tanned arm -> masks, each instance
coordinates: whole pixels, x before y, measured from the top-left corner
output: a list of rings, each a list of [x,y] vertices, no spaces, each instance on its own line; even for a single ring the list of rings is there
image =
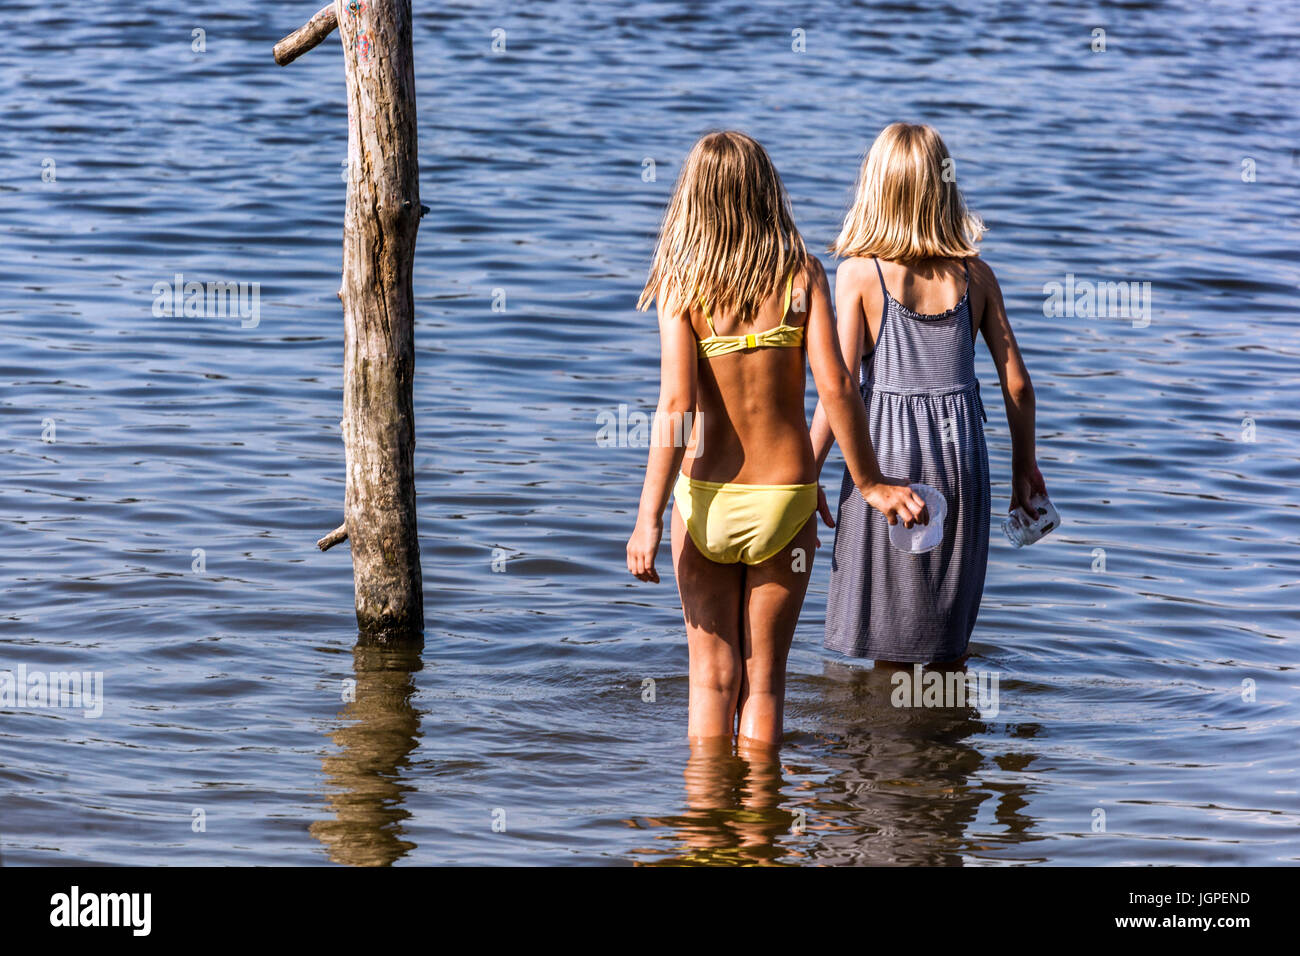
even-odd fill
[[[636,525],[627,545],[627,565],[630,572],[642,581],[658,583],[660,579],[654,566],[663,531],[663,514],[672,491],[673,481],[681,466],[689,433],[683,423],[690,421],[696,405],[698,363],[696,341],[686,310],[667,300],[662,291],[657,301],[661,346],[661,382],[659,399],[652,429],[652,437]]]

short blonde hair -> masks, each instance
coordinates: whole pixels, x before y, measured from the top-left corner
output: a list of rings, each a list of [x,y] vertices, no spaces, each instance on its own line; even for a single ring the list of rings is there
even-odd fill
[[[967,258],[979,255],[976,245],[986,230],[980,218],[969,211],[956,182],[954,163],[938,131],[927,125],[892,123],[879,134],[861,165],[852,205],[845,217],[841,232],[829,250],[841,257],[876,257],[892,261],[913,261],[930,257]]]
[[[729,313],[744,321],[752,319],[763,302],[788,275],[805,266],[809,254],[796,227],[785,188],[767,152],[757,141],[741,132],[726,131],[707,134],[694,145],[683,166],[663,220],[649,275],[637,307],[646,310],[660,293],[685,310],[689,303],[702,300],[713,313]]]

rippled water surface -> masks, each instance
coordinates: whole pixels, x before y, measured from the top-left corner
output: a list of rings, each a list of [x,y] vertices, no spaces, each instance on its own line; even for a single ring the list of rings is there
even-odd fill
[[[342,512],[340,266],[347,114],[338,36],[283,70],[270,47],[315,12],[315,4],[48,2],[21,10],[0,58],[0,302],[3,441],[0,669],[102,671],[104,713],[0,707],[0,853],[6,863],[263,864],[325,863],[1250,864],[1299,860],[1300,448],[1297,228],[1300,224],[1300,4],[1219,2],[1011,3],[414,3],[424,220],[416,258],[418,482],[428,633],[419,653],[357,647],[348,549],[314,549]],[[655,320],[634,310],[660,213],[689,144],[707,128],[742,127],[770,147],[811,247],[833,238],[861,155],[878,129],[895,118],[933,122],[946,136],[970,202],[991,226],[986,242],[1038,391],[1040,463],[1066,524],[1040,545],[1013,552],[993,522],[989,574],[970,667],[1000,675],[998,710],[893,708],[887,676],[821,650],[828,559],[823,547],[793,651],[786,742],[778,765],[686,749],[686,646],[673,584],[639,585],[622,568],[646,451],[596,443],[601,413],[651,410],[658,386]],[[260,283],[259,320],[155,316],[153,285],[184,278]],[[1150,319],[1044,317],[1045,283],[1086,280],[1151,283]],[[980,346],[996,512],[1006,510],[1009,442],[993,369]]]

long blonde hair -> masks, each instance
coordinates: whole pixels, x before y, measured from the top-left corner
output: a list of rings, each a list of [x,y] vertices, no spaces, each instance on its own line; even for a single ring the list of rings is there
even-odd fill
[[[968,210],[956,182],[954,163],[938,131],[927,125],[892,123],[879,134],[862,163],[852,203],[839,235],[829,250],[841,257],[872,257],[905,262],[934,257],[968,258],[979,254],[976,245],[986,230],[980,218]]]
[[[683,166],[663,221],[649,276],[638,302],[638,309],[648,309],[660,293],[684,310],[691,301],[703,300],[714,314],[726,312],[748,322],[763,302],[788,275],[805,265],[809,254],[794,222],[787,193],[767,152],[756,140],[740,132],[725,131],[706,134],[694,145]]]

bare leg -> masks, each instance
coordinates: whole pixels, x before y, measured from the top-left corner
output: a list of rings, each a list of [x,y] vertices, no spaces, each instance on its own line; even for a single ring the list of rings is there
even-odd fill
[[[742,669],[740,653],[741,603],[747,570],[743,564],[718,564],[701,555],[687,532],[678,510],[675,506],[672,510],[671,538],[674,566],[688,638],[689,656],[689,701],[688,736],[692,739],[725,737],[729,743],[733,735]]]
[[[741,693],[739,734],[743,743],[778,745],[782,739],[786,667],[788,654],[810,578],[816,538],[815,522],[811,518],[783,551],[767,561],[749,568],[746,577],[744,608],[744,682]]]

